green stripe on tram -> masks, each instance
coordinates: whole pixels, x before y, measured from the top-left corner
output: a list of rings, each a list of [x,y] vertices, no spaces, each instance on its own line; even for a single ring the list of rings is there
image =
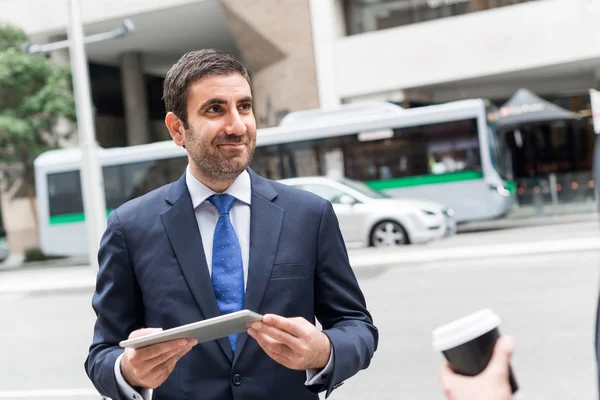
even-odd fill
[[[85,217],[84,213],[74,213],[72,214],[67,214],[61,215],[51,216],[49,220],[49,224],[52,225],[62,224],[69,223],[81,222],[85,221]],[[109,209],[106,213],[107,217],[113,210]]]
[[[513,195],[516,193],[516,182],[512,181],[506,181],[505,185],[507,190],[509,190],[512,196]]]
[[[476,171],[462,171],[460,172],[450,173],[435,175],[429,175],[415,176],[403,178],[397,178],[385,180],[370,181],[366,182],[367,185],[376,190],[383,190],[415,186],[437,184],[464,181],[483,179],[483,173]]]

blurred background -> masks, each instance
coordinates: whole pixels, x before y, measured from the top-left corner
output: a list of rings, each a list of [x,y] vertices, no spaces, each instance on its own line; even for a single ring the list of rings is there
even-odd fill
[[[436,374],[442,358],[431,350],[431,329],[488,306],[503,318],[502,331],[515,335],[517,345],[514,366],[523,399],[596,399],[598,383],[594,346],[600,248],[594,173],[594,149],[600,109],[592,107],[600,81],[600,0],[132,0],[80,0],[82,24],[86,38],[132,24],[133,30],[85,46],[93,110],[93,127],[99,150],[106,212],[183,174],[186,155],[172,144],[164,123],[162,85],[165,73],[186,51],[211,47],[232,53],[246,65],[251,77],[259,144],[252,167],[264,176],[317,193],[333,203],[360,283],[381,334],[381,345],[371,366],[333,393],[333,399],[443,399]],[[67,0],[0,0],[0,250],[0,398],[99,398],[82,370],[95,319],[91,307],[95,270],[89,259],[77,117],[72,94],[69,49],[40,50],[46,45],[68,40],[69,12]]]

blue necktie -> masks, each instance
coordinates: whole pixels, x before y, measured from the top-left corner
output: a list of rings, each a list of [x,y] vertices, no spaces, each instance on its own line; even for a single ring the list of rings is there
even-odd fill
[[[241,310],[243,306],[244,296],[244,275],[241,249],[234,229],[231,223],[229,212],[237,199],[229,194],[212,195],[208,200],[216,207],[220,214],[214,231],[212,259],[212,283],[219,310],[222,315]],[[236,348],[237,334],[228,336],[234,354]]]

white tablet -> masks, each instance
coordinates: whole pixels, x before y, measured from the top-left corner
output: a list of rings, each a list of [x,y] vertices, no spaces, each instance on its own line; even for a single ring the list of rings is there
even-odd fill
[[[125,340],[120,342],[120,347],[139,348],[176,339],[187,338],[196,338],[200,343],[243,332],[253,323],[262,319],[262,315],[248,310],[242,310],[236,312],[205,320],[173,328],[141,337]]]

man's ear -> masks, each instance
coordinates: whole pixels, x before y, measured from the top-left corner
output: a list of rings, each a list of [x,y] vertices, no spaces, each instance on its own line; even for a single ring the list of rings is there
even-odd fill
[[[174,142],[179,146],[185,147],[185,129],[182,121],[177,115],[172,112],[168,112],[165,117],[165,123],[168,130]]]

